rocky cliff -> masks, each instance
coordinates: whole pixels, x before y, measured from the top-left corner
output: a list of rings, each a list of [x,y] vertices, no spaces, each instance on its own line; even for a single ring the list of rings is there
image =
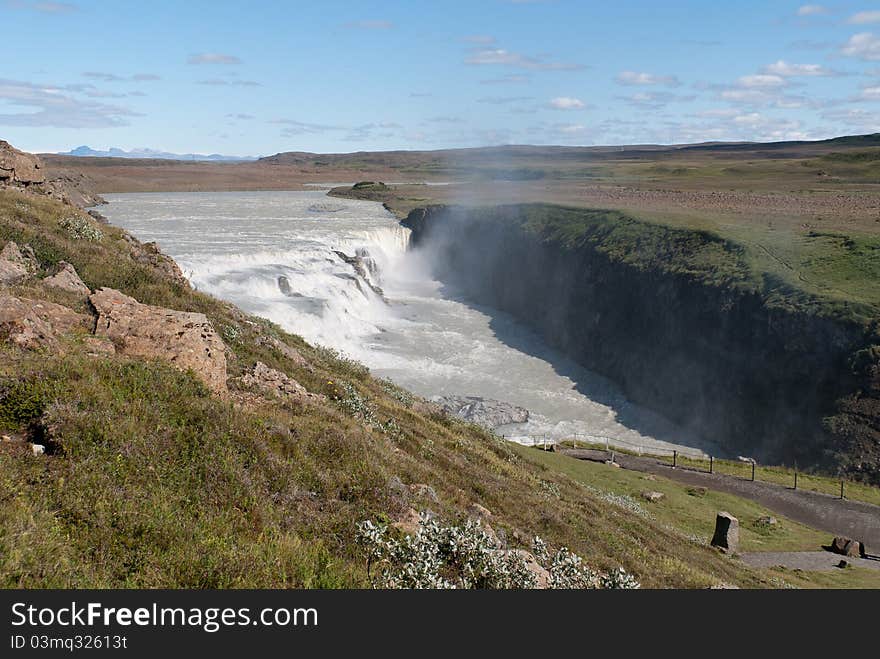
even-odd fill
[[[103,199],[93,191],[91,184],[82,174],[60,169],[48,176],[41,160],[35,155],[18,150],[5,141],[0,140],[0,189],[10,188],[51,197],[68,204],[78,206],[83,208],[105,203]]]
[[[752,455],[761,461],[839,469],[877,481],[880,471],[880,396],[876,321],[793,294],[781,297],[778,282],[766,282],[750,273],[740,247],[709,234],[641,223],[619,213],[544,206],[512,206],[475,210],[441,207],[414,210],[403,222],[413,230],[412,244],[425,252],[439,278],[471,300],[506,311],[539,332],[546,341],[585,366],[616,380],[633,400],[650,407],[727,448],[731,455]]]

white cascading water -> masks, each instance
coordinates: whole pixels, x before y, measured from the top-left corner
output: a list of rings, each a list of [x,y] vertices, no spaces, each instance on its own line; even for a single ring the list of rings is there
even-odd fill
[[[611,382],[582,368],[546,346],[538,337],[501,312],[465,304],[432,278],[418,252],[408,250],[409,230],[404,228],[378,203],[330,198],[322,191],[296,192],[155,193],[106,195],[110,205],[101,209],[113,224],[123,227],[143,241],[154,241],[179,263],[195,288],[232,302],[251,313],[266,317],[313,343],[333,347],[366,364],[377,375],[387,377],[421,395],[472,395],[504,401],[530,409],[530,422],[500,429],[509,438],[530,442],[541,436],[558,439],[575,436],[602,438],[630,446],[674,448],[696,453],[708,447],[656,414],[630,403]],[[360,273],[336,252],[360,259]]]

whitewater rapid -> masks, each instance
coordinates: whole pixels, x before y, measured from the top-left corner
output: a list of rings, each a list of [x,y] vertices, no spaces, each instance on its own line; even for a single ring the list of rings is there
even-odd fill
[[[105,195],[110,204],[100,210],[112,222],[144,241],[154,241],[178,263],[195,288],[232,302],[249,312],[267,318],[311,342],[335,348],[368,366],[374,374],[390,379],[422,396],[465,395],[496,399],[524,407],[532,413],[529,422],[499,429],[506,437],[527,443],[576,437],[608,440],[621,445],[673,449],[696,454],[710,447],[658,415],[629,402],[611,382],[578,366],[543,343],[537,336],[500,311],[470,305],[433,278],[420,254],[408,249],[409,233],[378,203],[326,197],[324,190],[301,192],[150,193]],[[368,267],[360,275],[335,252],[351,256],[359,254]]]

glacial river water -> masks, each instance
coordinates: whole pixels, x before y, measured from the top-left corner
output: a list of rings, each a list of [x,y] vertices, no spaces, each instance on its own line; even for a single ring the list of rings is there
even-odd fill
[[[330,198],[321,190],[302,192],[150,193],[105,195],[111,204],[100,209],[114,225],[123,227],[143,241],[156,241],[164,252],[175,258],[195,288],[232,302],[251,313],[266,317],[309,341],[333,347],[366,364],[377,375],[386,377],[421,395],[466,395],[497,399],[521,406],[532,412],[529,422],[499,429],[505,436],[523,443],[580,436],[631,446],[674,448],[696,453],[709,447],[660,416],[628,401],[613,383],[578,366],[543,343],[537,336],[500,311],[469,304],[432,277],[418,251],[408,250],[409,234],[379,203]],[[375,265],[366,280],[333,252],[355,255],[358,251]],[[382,287],[386,301],[369,285]]]

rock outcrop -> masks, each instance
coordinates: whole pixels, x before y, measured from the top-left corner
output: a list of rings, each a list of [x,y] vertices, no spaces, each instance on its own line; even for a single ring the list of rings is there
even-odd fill
[[[60,269],[56,274],[43,280],[44,285],[60,289],[80,295],[87,296],[91,293],[90,289],[85,284],[78,275],[73,265],[64,261],[59,262]]]
[[[261,336],[256,339],[256,345],[269,347],[275,350],[296,365],[310,371],[314,370],[304,356],[296,349],[288,345],[284,342],[274,337],[268,336]]]
[[[175,283],[185,287],[190,287],[189,282],[174,260],[160,251],[155,242],[143,243],[126,233],[122,238],[128,243],[132,258],[139,263],[150,266]]]
[[[0,183],[11,186],[20,187],[43,183],[45,179],[41,161],[36,156],[21,151],[11,146],[8,142],[0,140]]]
[[[90,328],[91,320],[88,316],[74,312],[66,307],[46,301],[38,301],[6,295],[0,295],[0,338],[20,347],[31,350],[45,349],[60,351],[58,340],[60,335],[76,329],[86,330]]]
[[[314,401],[326,400],[323,395],[311,393],[295,380],[282,372],[271,368],[261,362],[257,362],[251,370],[240,378],[241,383],[247,386],[252,386],[283,399],[293,400]]]
[[[26,273],[32,275],[37,272],[39,265],[33,250],[30,246],[26,245],[20,248],[14,241],[8,241],[0,253],[0,262],[8,262],[22,267]]]
[[[71,205],[86,207],[107,202],[91,190],[91,182],[82,174],[61,170],[48,174],[40,158],[12,147],[8,142],[0,140],[0,188],[12,188],[27,192],[35,192],[54,198]]]
[[[98,315],[95,334],[111,339],[119,353],[132,356],[161,359],[169,362],[181,370],[191,370],[212,390],[221,394],[226,394],[226,361],[224,344],[204,314],[171,310],[142,304],[114,289],[103,288],[88,297]]]
[[[431,400],[439,405],[446,411],[466,421],[477,424],[491,430],[508,424],[528,422],[529,417],[529,410],[504,402],[478,397],[452,396],[435,396]]]

